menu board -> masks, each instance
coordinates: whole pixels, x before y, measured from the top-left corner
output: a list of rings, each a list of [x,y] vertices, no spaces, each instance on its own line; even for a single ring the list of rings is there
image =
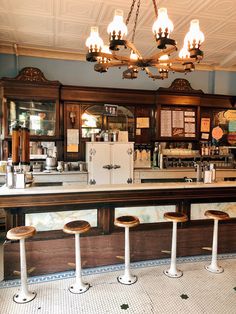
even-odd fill
[[[196,111],[194,108],[190,108],[162,107],[160,114],[160,137],[189,138],[196,138]]]

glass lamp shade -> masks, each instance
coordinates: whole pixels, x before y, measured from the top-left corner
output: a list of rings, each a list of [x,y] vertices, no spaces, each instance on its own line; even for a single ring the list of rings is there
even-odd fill
[[[190,58],[190,52],[188,50],[187,46],[182,46],[184,47],[180,50],[179,55],[179,56],[181,59]]]
[[[189,51],[191,49],[200,48],[201,45],[205,38],[203,33],[201,31],[199,25],[199,20],[197,19],[191,20],[189,32],[186,35],[184,41],[184,45],[188,47]]]
[[[132,50],[130,54],[130,60],[134,61],[138,60],[138,55]]]
[[[169,60],[169,56],[167,55],[162,55],[159,59],[159,60],[164,61],[168,61]],[[168,70],[167,69],[159,68],[159,72],[161,73],[162,72],[168,72]],[[162,65],[166,67],[166,66],[171,65],[167,62],[168,63],[162,62],[159,64]]]
[[[121,10],[115,10],[115,12],[113,20],[108,26],[107,29],[107,31],[110,37],[111,38],[115,40],[122,40],[124,36],[126,36],[128,32],[127,26],[126,25],[123,20],[123,11]]]
[[[170,34],[173,30],[174,29],[173,22],[169,19],[166,8],[161,8],[159,9],[158,10],[158,15],[157,19],[154,23],[152,27],[152,30],[155,36],[158,37],[166,37],[168,38]]]
[[[109,58],[104,56],[105,57],[97,57],[97,61],[100,63],[106,63],[110,62],[110,59]],[[110,52],[109,46],[105,45],[102,47],[102,48],[101,52],[104,53],[111,55],[111,50]]]
[[[88,47],[89,51],[92,52],[97,52],[101,51],[104,45],[102,38],[99,35],[98,31],[98,27],[91,27],[91,29],[90,36],[87,38],[86,43],[86,47]]]

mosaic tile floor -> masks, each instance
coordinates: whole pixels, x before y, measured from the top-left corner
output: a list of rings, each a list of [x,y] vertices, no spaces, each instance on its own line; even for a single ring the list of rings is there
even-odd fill
[[[90,283],[92,287],[85,293],[80,295],[71,294],[67,288],[74,282],[74,272],[68,272],[46,276],[34,277],[30,278],[30,290],[36,290],[37,296],[32,302],[25,304],[17,304],[13,302],[12,297],[19,287],[19,280],[9,281],[0,283],[0,314],[103,314],[107,313],[112,314],[127,313],[140,314],[145,313],[149,314],[153,313],[170,314],[187,314],[191,313],[196,314],[236,314],[236,254],[220,256],[219,264],[226,270],[221,274],[213,274],[208,272],[204,269],[204,265],[209,263],[209,257],[182,258],[178,260],[178,265],[184,272],[183,277],[177,279],[167,278],[162,271],[168,267],[169,259],[136,263],[132,264],[132,273],[138,276],[138,280],[134,285],[128,286],[122,285],[117,282],[117,276],[123,272],[123,265],[120,265],[90,269],[84,271],[84,281]]]

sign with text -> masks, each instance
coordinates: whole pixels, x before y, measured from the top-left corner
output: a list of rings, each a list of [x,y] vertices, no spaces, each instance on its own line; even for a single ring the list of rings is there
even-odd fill
[[[185,138],[196,138],[196,114],[194,108],[169,107],[165,106],[167,107],[162,107],[160,114],[160,137]]]

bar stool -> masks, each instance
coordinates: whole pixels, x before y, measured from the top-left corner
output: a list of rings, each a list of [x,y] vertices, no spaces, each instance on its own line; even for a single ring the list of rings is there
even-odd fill
[[[75,235],[75,247],[76,267],[76,280],[74,284],[69,289],[70,292],[76,294],[80,294],[85,292],[89,289],[90,285],[88,283],[84,283],[82,280],[81,269],[81,263],[80,242],[80,234],[85,232],[89,230],[91,227],[88,221],[78,220],[76,221],[72,221],[64,225],[63,230],[66,233]]]
[[[25,239],[28,238],[32,237],[36,233],[36,229],[34,227],[30,226],[20,226],[10,229],[7,233],[7,238],[10,240],[19,240],[20,242],[20,261],[21,285],[19,293],[17,293],[13,296],[13,300],[17,303],[21,303],[20,304],[29,302],[33,300],[36,296],[36,292],[32,292],[28,290],[27,277],[26,255],[25,248]]]
[[[178,278],[182,276],[183,274],[183,272],[182,271],[177,269],[176,264],[176,256],[177,236],[177,223],[180,222],[186,222],[188,219],[187,215],[183,213],[175,212],[168,212],[164,213],[164,218],[169,221],[173,222],[172,237],[171,259],[171,264],[169,269],[164,271],[164,274],[172,278]]]
[[[209,271],[210,272],[217,273],[221,273],[224,271],[222,267],[217,265],[217,257],[218,237],[218,221],[221,220],[226,220],[230,218],[228,214],[222,211],[214,210],[207,210],[204,214],[205,216],[209,218],[214,219],[213,239],[212,244],[212,258],[211,263],[209,266],[205,266],[205,269]]]
[[[137,277],[131,274],[130,269],[130,249],[129,232],[129,228],[137,226],[140,222],[138,218],[134,216],[122,216],[115,219],[114,224],[119,227],[124,227],[125,229],[125,270],[124,275],[117,278],[118,282],[119,282],[126,285],[130,285],[136,282],[137,281]]]

